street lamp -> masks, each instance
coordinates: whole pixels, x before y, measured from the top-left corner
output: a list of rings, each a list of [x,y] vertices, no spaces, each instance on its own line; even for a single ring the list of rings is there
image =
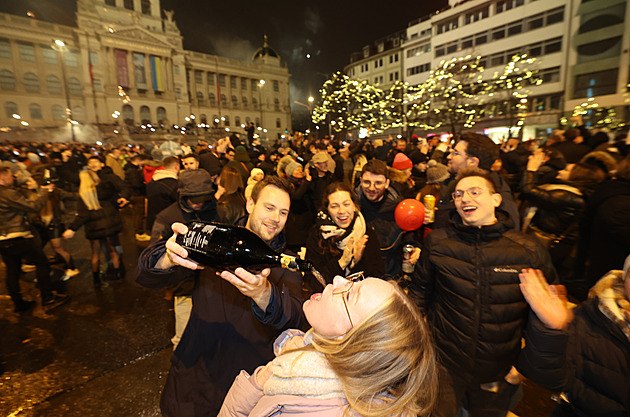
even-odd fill
[[[308,105],[298,101],[293,100],[295,104],[302,106],[308,109],[309,113],[309,128],[310,128],[312,124],[312,120],[313,106],[314,99],[311,95],[309,98],[308,96]]]
[[[69,92],[67,80],[66,78],[65,63],[64,57],[62,53],[66,51],[66,47],[65,43],[61,40],[55,39],[52,48],[56,51],[61,63],[61,68],[64,87],[64,91],[66,100],[66,112],[67,120],[70,125],[71,137],[73,142],[76,141],[73,122],[71,105]]]
[[[262,88],[265,84],[265,80],[261,79],[258,84],[259,99],[260,113],[260,126],[263,126],[263,111],[262,92]]]

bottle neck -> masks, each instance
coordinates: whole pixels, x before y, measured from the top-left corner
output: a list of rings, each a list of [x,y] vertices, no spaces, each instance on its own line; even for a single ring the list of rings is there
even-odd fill
[[[296,257],[291,256],[284,254],[279,254],[280,262],[282,267],[286,269],[288,269],[294,271],[299,269],[299,267],[296,261]]]

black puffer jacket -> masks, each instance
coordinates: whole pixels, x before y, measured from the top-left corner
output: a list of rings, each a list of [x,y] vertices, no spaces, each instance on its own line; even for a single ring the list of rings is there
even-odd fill
[[[519,359],[518,370],[538,384],[553,391],[564,391],[572,405],[565,404],[559,407],[561,416],[591,416],[630,417],[630,342],[619,326],[606,317],[599,309],[599,298],[593,298],[584,302],[575,311],[575,317],[566,331],[551,330],[545,327],[534,316],[527,328],[527,338],[528,342]]]
[[[109,169],[106,167],[97,172],[100,180],[97,186],[97,196],[102,209],[96,210],[89,210],[81,198],[80,200],[77,215],[68,227],[74,231],[78,230],[81,226],[85,226],[85,235],[88,240],[94,240],[101,239],[118,234],[123,229],[123,224],[122,219],[118,211],[118,206],[117,199],[121,197],[130,198],[130,191],[126,184]]]
[[[13,233],[29,232],[31,230],[29,225],[26,220],[26,214],[33,214],[41,210],[45,205],[49,195],[48,191],[40,188],[38,191],[22,190],[12,187],[0,186],[0,237],[4,236],[8,236]]]
[[[503,212],[498,212],[499,221],[492,225],[479,228],[466,226],[462,222],[456,212],[451,227],[435,230],[427,236],[419,262],[415,269],[410,288],[410,294],[425,312],[432,326],[441,361],[450,371],[480,383],[499,381],[506,375],[516,360],[521,346],[521,334],[526,324],[529,308],[520,290],[518,273],[524,268],[542,269],[549,281],[555,281],[556,275],[547,251],[533,238],[512,229],[513,224]]]

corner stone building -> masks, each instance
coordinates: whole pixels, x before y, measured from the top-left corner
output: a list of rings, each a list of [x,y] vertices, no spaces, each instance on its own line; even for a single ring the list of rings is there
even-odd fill
[[[103,127],[117,123],[135,127],[142,124],[183,126],[191,121],[198,125],[240,131],[240,125],[251,121],[261,128],[258,133],[271,139],[277,138],[290,127],[289,71],[279,56],[267,43],[254,54],[251,62],[243,62],[183,49],[183,39],[173,19],[173,12],[165,11],[162,19],[159,0],[77,0],[77,28],[8,14],[0,15],[0,127],[18,127],[26,122],[30,128],[58,128],[70,139],[70,122],[75,121],[76,128],[96,123]],[[63,41],[62,46],[55,44],[55,40]]]

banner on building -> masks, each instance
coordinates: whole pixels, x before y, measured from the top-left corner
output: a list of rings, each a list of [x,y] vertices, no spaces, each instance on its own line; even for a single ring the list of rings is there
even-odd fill
[[[145,55],[138,53],[133,53],[134,74],[135,80],[136,88],[141,90],[145,90],[148,88],[147,83],[145,67]]]
[[[150,58],[152,74],[152,83],[154,91],[163,91],[162,72],[161,57],[151,56]]]
[[[130,87],[129,76],[129,72],[127,62],[127,52],[120,50],[115,50],[115,56],[117,72],[117,77],[118,85],[122,87]]]

